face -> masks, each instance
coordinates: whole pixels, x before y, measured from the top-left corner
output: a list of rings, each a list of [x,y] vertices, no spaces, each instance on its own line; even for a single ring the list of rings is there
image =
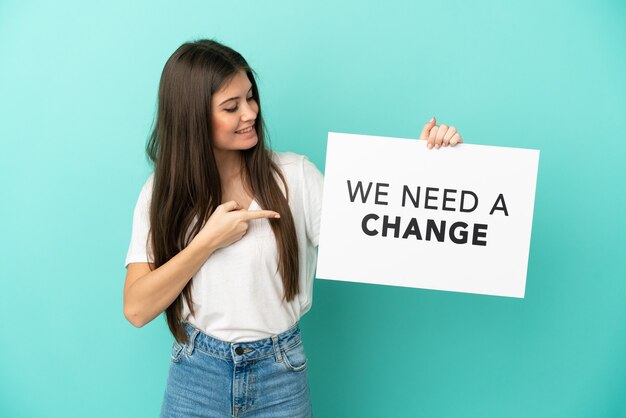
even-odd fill
[[[211,103],[213,130],[213,147],[215,151],[235,151],[248,149],[256,145],[258,139],[256,131],[255,122],[259,110],[258,104],[252,96],[252,85],[243,69],[238,73],[218,91],[212,95]]]

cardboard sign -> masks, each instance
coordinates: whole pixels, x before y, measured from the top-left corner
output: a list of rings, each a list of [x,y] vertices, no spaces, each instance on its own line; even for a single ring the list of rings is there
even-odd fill
[[[404,139],[329,132],[328,138],[318,256],[317,278],[524,298],[539,154],[537,150],[464,144],[428,150],[424,140]]]

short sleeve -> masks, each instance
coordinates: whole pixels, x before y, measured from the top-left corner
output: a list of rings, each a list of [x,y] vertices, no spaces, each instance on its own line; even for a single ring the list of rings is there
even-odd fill
[[[151,244],[148,240],[149,231],[150,231],[149,209],[151,197],[153,175],[151,175],[142,187],[134,209],[132,227],[131,238],[125,262],[126,268],[130,262],[149,262],[153,263],[154,259]]]
[[[321,215],[324,177],[318,168],[305,156],[303,156],[302,166],[303,184],[302,191],[303,205],[306,222],[306,232],[308,239],[312,242],[314,246],[318,246]]]

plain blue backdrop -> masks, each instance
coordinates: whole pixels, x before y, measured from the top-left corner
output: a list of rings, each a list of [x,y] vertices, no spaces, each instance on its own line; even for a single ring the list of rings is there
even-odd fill
[[[415,138],[429,117],[457,126],[467,143],[541,149],[526,295],[520,299],[317,280],[312,309],[301,321],[307,351],[314,412],[319,417],[626,417],[626,219],[625,214],[626,4],[622,1],[370,1],[165,1],[104,2],[4,0],[0,5],[0,315],[0,417],[157,417],[166,379],[172,338],[162,316],[139,330],[131,326],[122,314],[123,265],[130,238],[132,212],[139,190],[150,171],[144,150],[155,112],[158,81],[165,61],[182,42],[203,37],[215,38],[240,51],[257,72],[263,106],[274,149],[306,154],[323,171],[327,131]]]

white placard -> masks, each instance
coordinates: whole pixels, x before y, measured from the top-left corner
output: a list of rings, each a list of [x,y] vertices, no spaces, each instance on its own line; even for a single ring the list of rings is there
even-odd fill
[[[524,298],[539,155],[538,150],[465,144],[428,150],[424,140],[392,138],[329,132],[325,171],[323,203],[318,253],[317,278]]]

